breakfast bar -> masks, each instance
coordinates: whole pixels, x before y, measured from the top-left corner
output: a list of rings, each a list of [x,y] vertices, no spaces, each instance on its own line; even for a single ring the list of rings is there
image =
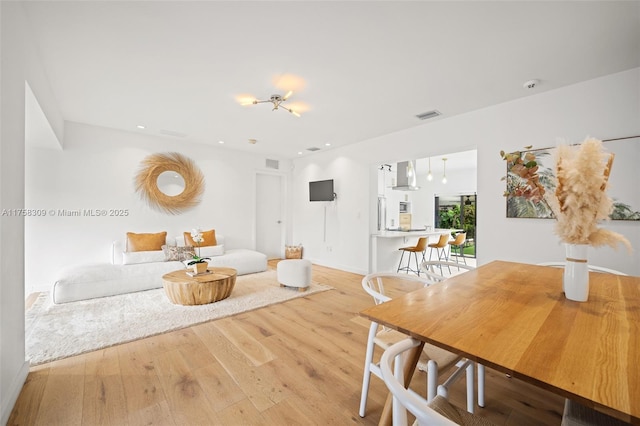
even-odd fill
[[[369,273],[380,272],[396,272],[401,254],[398,249],[410,245],[415,245],[420,237],[428,237],[430,242],[434,242],[443,234],[449,234],[462,231],[461,229],[446,229],[442,228],[428,229],[425,228],[421,229],[410,229],[405,231],[399,230],[385,230],[372,234],[370,240],[370,248]]]

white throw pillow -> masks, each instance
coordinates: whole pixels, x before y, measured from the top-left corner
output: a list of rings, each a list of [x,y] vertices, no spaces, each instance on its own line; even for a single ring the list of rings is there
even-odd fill
[[[210,246],[200,247],[200,256],[203,257],[211,257],[224,255],[225,252],[223,243],[215,246]],[[198,253],[198,249],[196,248],[193,250],[197,253]]]
[[[134,264],[146,263],[159,262],[165,262],[165,256],[164,251],[160,250],[158,251],[149,251],[127,252],[123,252],[123,265]]]

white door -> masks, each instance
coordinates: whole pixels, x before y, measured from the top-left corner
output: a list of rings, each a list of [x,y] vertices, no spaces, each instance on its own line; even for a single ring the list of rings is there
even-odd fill
[[[282,197],[283,191],[282,189],[283,177],[279,175],[256,173],[256,250],[266,254],[269,259],[280,258],[284,250],[283,235],[284,225],[282,219]]]

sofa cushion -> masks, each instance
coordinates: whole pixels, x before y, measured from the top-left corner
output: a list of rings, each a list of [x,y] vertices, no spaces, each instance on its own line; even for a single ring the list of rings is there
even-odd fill
[[[162,245],[166,245],[166,239],[167,231],[163,232],[157,233],[137,233],[127,232],[126,248],[125,249],[126,252],[148,251],[153,251],[162,250]]]
[[[186,259],[191,259],[195,254],[194,248],[190,246],[171,246],[164,245],[162,248],[165,256],[164,261],[182,261]]]
[[[162,249],[158,251],[145,251],[123,252],[123,265],[146,263],[159,262],[165,262],[165,255]]]
[[[180,235],[176,237],[175,238],[175,245],[180,246],[187,246],[184,235]],[[225,243],[225,238],[223,235],[216,233],[216,240],[217,244],[215,245],[224,245]]]
[[[97,264],[90,264],[73,266],[60,271],[51,291],[51,296],[54,303],[62,303],[153,289],[163,287],[162,276],[166,273],[184,268],[181,262],[155,262],[129,265]]]
[[[201,247],[199,251],[201,257],[211,257],[224,255],[225,253],[224,245],[222,244],[221,244],[213,246]],[[198,252],[198,250],[195,251]]]
[[[215,229],[210,230],[202,232],[203,242],[201,242],[199,246],[202,247],[209,246],[213,246],[217,245]],[[198,245],[193,239],[190,232],[184,232],[185,245],[189,246],[197,247]]]

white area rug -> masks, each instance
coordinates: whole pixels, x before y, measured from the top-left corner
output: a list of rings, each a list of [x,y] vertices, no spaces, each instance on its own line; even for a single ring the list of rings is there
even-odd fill
[[[146,291],[57,305],[53,304],[48,293],[41,294],[26,315],[25,333],[26,341],[26,354],[32,366],[67,357],[193,325],[305,296],[333,288],[322,284],[314,283],[304,292],[278,286],[275,270],[239,276],[229,298],[208,305],[186,306],[174,305],[168,300],[162,288]]]

